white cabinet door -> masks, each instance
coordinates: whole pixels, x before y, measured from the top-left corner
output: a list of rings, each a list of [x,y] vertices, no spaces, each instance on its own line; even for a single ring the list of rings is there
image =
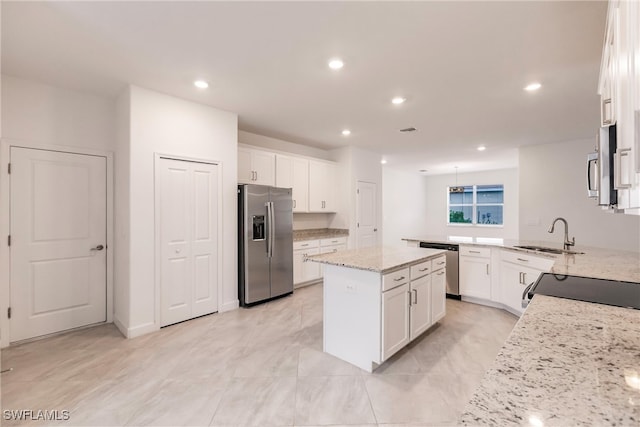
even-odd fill
[[[410,340],[414,339],[431,326],[431,275],[427,275],[410,282]]]
[[[459,274],[460,292],[462,296],[467,296],[485,299],[491,299],[491,287],[490,264],[490,258],[470,257],[461,255],[459,258]]]
[[[252,154],[251,150],[243,147],[238,147],[238,183],[249,184],[254,183],[253,178],[254,176],[252,166]]]
[[[502,261],[500,267],[500,275],[502,294],[502,303],[509,307],[511,312],[521,315],[524,310],[522,307],[522,295],[527,286],[535,281],[542,271],[540,270],[520,265],[505,261]]]
[[[264,185],[275,186],[275,154],[270,152],[243,147],[238,147],[238,182],[243,183]]]
[[[315,249],[298,250],[294,252],[294,284],[302,283],[317,280],[322,277],[319,263],[304,261],[304,257],[319,254],[319,248],[313,248]]]
[[[409,321],[410,317],[409,306],[409,284],[407,283],[382,293],[382,323],[383,327],[382,334],[382,360],[386,360],[407,344],[410,340],[410,326]]]
[[[310,160],[309,163],[309,212],[336,212],[336,201],[335,190],[338,170],[336,165],[325,162]]]
[[[283,188],[292,188],[293,212],[306,212],[309,210],[308,203],[309,181],[309,160],[290,156],[278,155],[276,157],[276,186]]]
[[[255,177],[254,184],[274,186],[275,184],[275,154],[269,152],[254,150],[252,154],[252,161],[253,169],[255,172]]]
[[[446,313],[446,269],[441,269],[431,274],[431,324],[435,323],[444,317]]]

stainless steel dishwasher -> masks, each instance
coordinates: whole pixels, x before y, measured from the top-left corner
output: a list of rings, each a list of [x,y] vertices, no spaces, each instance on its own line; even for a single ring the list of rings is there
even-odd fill
[[[459,245],[455,244],[423,242],[420,242],[419,246],[423,248],[437,249],[446,250],[446,275],[447,289],[446,287],[447,297],[457,299],[461,299],[459,288],[459,261],[458,257],[459,253]]]

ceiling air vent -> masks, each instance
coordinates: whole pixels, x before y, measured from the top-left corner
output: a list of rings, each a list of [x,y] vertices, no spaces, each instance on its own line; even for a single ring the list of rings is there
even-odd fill
[[[414,127],[407,127],[409,128],[400,129],[400,132],[414,132],[418,130]]]

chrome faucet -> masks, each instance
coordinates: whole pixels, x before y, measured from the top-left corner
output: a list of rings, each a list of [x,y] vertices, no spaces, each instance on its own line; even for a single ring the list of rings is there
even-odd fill
[[[559,217],[555,219],[554,220],[548,230],[549,234],[554,232],[554,228],[557,221],[561,221],[563,222],[565,227],[564,230],[565,230],[564,235],[564,248],[565,250],[569,250],[571,246],[575,246],[575,237],[572,238],[572,240],[569,240],[568,233],[568,225],[567,221],[563,218]]]

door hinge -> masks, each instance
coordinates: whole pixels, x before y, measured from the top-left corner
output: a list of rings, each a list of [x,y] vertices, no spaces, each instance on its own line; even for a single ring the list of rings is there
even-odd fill
[[[7,238],[8,246],[11,246],[11,235],[8,235],[8,240]]]
[[[11,163],[8,163],[8,174],[11,174]]]
[[[8,307],[7,314],[9,319],[11,319],[11,316],[12,312],[11,307]]]

